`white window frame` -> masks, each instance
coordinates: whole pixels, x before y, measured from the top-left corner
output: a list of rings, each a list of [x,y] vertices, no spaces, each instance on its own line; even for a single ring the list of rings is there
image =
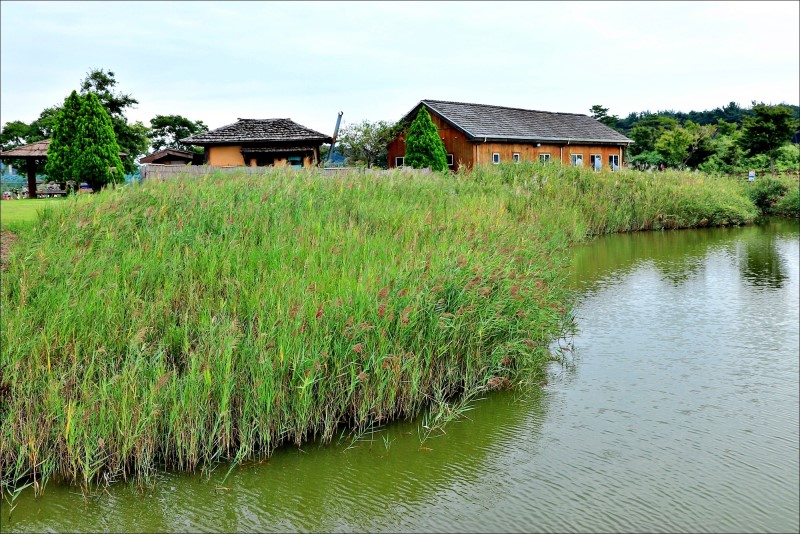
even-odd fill
[[[602,154],[590,154],[590,165],[592,169],[593,170],[598,171],[602,169]],[[598,161],[599,160],[600,164],[599,168],[595,166],[595,161]]]
[[[540,163],[544,164],[545,163],[549,163],[551,156],[549,153],[542,153],[540,154],[539,155],[539,159]]]
[[[398,156],[396,157],[395,158],[395,167],[404,167],[404,156]]]
[[[571,154],[571,160],[572,166],[584,167],[583,166],[583,154]],[[580,163],[577,162],[579,161]]]
[[[454,156],[452,153],[448,153],[447,155],[446,153],[447,161],[447,165],[451,167],[454,165]]]
[[[494,152],[492,156],[492,158],[493,164],[499,164],[500,162],[500,153]]]
[[[513,153],[512,158],[512,159],[515,163],[519,163],[520,159],[520,153]]]
[[[618,171],[619,169],[619,155],[617,154],[610,154],[608,160],[609,158],[609,168],[612,172],[616,170]]]

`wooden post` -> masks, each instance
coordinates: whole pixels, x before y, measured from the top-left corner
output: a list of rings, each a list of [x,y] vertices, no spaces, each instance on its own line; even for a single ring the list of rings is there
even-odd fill
[[[36,160],[32,158],[28,158],[26,161],[27,174],[28,182],[29,198],[36,198]]]

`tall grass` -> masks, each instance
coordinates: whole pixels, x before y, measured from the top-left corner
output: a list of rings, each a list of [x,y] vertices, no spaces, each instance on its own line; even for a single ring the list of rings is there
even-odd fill
[[[76,202],[43,213],[38,224],[20,235],[2,275],[2,348],[0,355],[0,476],[7,492],[32,482],[39,492],[53,476],[85,486],[120,478],[146,481],[159,468],[192,469],[218,460],[267,455],[278,445],[318,437],[329,441],[342,427],[356,432],[393,419],[417,416],[429,404],[539,376],[550,359],[549,343],[571,327],[570,296],[566,279],[571,241],[602,232],[749,222],[756,210],[735,184],[682,174],[600,174],[568,168],[518,165],[452,176],[401,174],[325,177],[314,171],[268,171],[262,176],[215,176],[141,185],[100,193],[90,202]]]

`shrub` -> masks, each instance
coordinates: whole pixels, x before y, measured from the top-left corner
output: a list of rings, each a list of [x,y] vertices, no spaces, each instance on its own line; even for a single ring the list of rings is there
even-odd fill
[[[760,210],[764,213],[768,213],[774,204],[788,192],[788,186],[776,179],[771,177],[764,177],[753,182],[748,191],[748,195],[756,206]]]

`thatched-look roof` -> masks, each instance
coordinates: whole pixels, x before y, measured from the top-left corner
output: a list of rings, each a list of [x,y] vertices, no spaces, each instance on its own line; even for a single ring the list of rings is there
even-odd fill
[[[238,119],[238,122],[224,126],[220,128],[203,133],[194,135],[180,140],[182,143],[196,145],[210,145],[253,143],[274,142],[310,142],[318,144],[331,143],[331,137],[296,123],[289,119]]]
[[[20,146],[7,151],[0,151],[0,158],[7,159],[5,158],[40,159],[46,159],[49,146],[51,140],[49,138],[29,144]],[[128,154],[123,152],[119,152],[119,157],[124,158],[128,156]]]

